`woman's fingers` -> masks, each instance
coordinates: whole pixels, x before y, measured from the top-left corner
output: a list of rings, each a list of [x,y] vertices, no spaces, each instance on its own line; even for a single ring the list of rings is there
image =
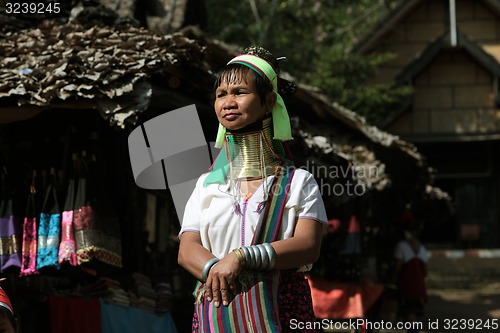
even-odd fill
[[[213,294],[212,293],[212,285],[210,277],[208,277],[206,282],[205,285],[205,296],[206,298],[209,302],[212,301]]]
[[[232,294],[226,279],[222,278],[220,279],[214,278],[213,281],[211,288],[213,303],[214,301],[214,306],[219,307],[221,304],[227,307],[232,298]]]
[[[232,293],[230,289],[229,285],[225,279],[223,279],[221,284],[220,291],[222,299],[222,303],[224,306],[228,306],[232,298]]]
[[[217,289],[213,287],[212,289],[213,301],[215,307],[219,307],[220,303],[221,296],[220,293],[220,289]]]
[[[219,284],[219,279],[215,277],[214,276],[214,275],[210,273],[208,277],[206,282],[205,289],[206,296],[208,301],[217,301],[220,299],[219,290],[220,289]]]
[[[221,299],[221,294],[220,289],[221,284],[218,277],[217,278],[217,274],[212,274],[212,272],[210,272],[205,285],[205,295],[208,301],[212,301],[214,302],[214,306],[218,307],[220,305]]]
[[[208,301],[213,301],[214,306],[218,307],[221,305],[228,306],[233,297],[234,293],[232,292],[232,288],[229,284],[226,279],[213,277],[208,279],[207,280],[205,293]]]

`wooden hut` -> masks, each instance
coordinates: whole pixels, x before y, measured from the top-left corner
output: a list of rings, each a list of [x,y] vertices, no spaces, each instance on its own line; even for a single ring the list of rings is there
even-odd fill
[[[453,218],[443,221],[436,220],[435,225],[426,232],[427,241],[443,247],[466,247],[494,248],[500,246],[499,183],[500,160],[498,156],[500,132],[499,107],[500,43],[500,2],[492,0],[445,0],[441,1],[423,0],[405,0],[363,39],[358,43],[353,52],[360,54],[392,53],[395,57],[382,67],[372,82],[391,82],[412,87],[413,93],[402,110],[394,110],[394,114],[381,128],[414,144],[428,158],[429,164],[437,169],[436,184],[454,197],[455,214]]]

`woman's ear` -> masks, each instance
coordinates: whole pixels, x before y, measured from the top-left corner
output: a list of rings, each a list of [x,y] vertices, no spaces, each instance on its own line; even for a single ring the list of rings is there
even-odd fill
[[[268,109],[268,113],[271,113],[276,103],[277,99],[276,93],[274,92],[269,92],[266,97],[266,106]]]

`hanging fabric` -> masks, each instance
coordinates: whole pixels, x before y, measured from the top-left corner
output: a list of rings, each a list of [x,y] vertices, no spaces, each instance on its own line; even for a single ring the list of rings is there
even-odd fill
[[[15,216],[13,212],[13,200],[10,198],[4,198],[0,204],[0,272],[3,272],[12,267],[21,267],[22,221],[20,218]]]
[[[92,161],[93,170],[89,169],[89,165],[82,160],[82,169],[80,174],[75,202],[74,217],[74,226],[77,249],[77,259],[79,265],[96,261],[117,267],[122,267],[121,244],[120,234],[118,221],[116,215],[113,213],[104,188],[101,188],[104,182],[96,171],[95,166],[95,161]]]
[[[37,244],[37,224],[35,204],[35,197],[36,191],[34,181],[35,173],[34,173],[32,186],[31,184],[27,200],[26,213],[24,218],[23,227],[22,261],[20,276],[25,276],[37,274],[39,273],[36,268]]]
[[[75,180],[71,179],[69,182],[66,201],[65,202],[62,214],[61,231],[61,242],[59,248],[58,256],[58,260],[59,264],[68,263],[71,265],[76,266],[77,264],[75,235],[74,234],[73,217],[74,211],[73,213],[75,190]]]
[[[46,192],[39,221],[38,232],[37,257],[37,269],[39,270],[45,267],[59,268],[58,259],[58,251],[61,228],[61,215],[55,181],[52,181],[48,186]],[[52,179],[55,179],[55,170],[52,168],[51,173]]]
[[[74,232],[74,211],[76,188],[76,178],[73,174],[69,180],[66,196],[66,199],[64,203],[62,215],[61,232],[61,240],[59,248],[58,259],[59,264],[69,263],[70,265],[75,266],[78,264],[76,253],[76,244]],[[73,163],[76,163],[76,156],[73,156]],[[76,172],[76,167],[74,167],[74,171]]]

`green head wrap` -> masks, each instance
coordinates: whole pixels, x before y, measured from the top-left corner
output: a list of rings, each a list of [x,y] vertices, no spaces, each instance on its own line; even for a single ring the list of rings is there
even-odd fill
[[[259,75],[265,78],[271,82],[273,89],[273,91],[276,95],[277,99],[272,111],[272,115],[274,135],[274,139],[283,141],[292,139],[290,122],[286,107],[282,98],[277,90],[278,75],[270,64],[265,60],[257,56],[248,54],[244,54],[236,57],[227,63],[229,64],[241,64],[248,67],[254,71]],[[226,130],[226,128],[220,124],[219,125],[215,146],[217,148],[222,148],[223,146]]]

